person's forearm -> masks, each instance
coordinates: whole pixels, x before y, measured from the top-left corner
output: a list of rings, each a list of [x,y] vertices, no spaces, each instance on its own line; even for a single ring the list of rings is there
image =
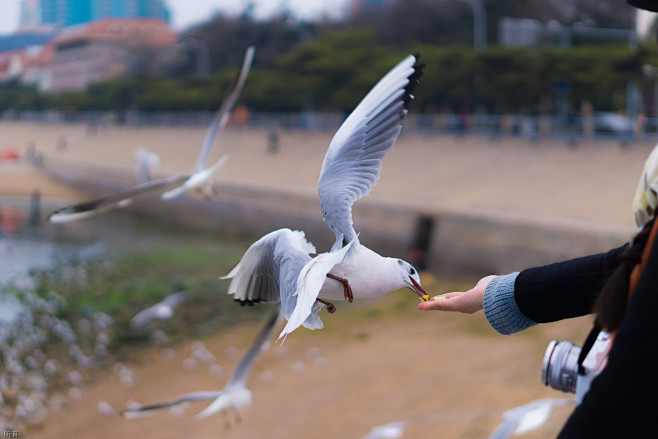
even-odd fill
[[[593,303],[605,282],[619,264],[618,257],[626,245],[608,252],[574,259],[568,261],[527,269],[520,272],[515,281],[515,302],[521,312],[530,320],[541,323],[548,322],[585,315],[591,313]]]

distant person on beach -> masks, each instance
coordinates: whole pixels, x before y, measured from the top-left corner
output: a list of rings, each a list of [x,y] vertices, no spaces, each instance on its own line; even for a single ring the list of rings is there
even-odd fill
[[[503,275],[488,275],[479,280],[474,287],[466,291],[443,294],[418,305],[418,309],[474,313],[481,310],[493,328],[501,334],[510,335],[540,323],[550,322],[595,313],[594,335],[600,330],[610,333],[611,346],[602,370],[592,380],[589,388],[559,434],[559,438],[590,438],[655,437],[657,428],[653,419],[658,391],[658,317],[658,245],[655,239],[658,232],[658,222],[651,218],[636,235],[632,243],[601,253]],[[658,3],[654,0],[627,0],[631,5],[658,13]],[[588,336],[583,352],[594,340]],[[580,355],[579,374],[582,366]]]

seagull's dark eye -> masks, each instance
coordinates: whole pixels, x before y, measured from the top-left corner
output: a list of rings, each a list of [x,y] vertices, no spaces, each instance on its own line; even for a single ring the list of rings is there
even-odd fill
[[[410,267],[409,271],[410,275],[414,275],[416,272],[414,268],[412,267]]]

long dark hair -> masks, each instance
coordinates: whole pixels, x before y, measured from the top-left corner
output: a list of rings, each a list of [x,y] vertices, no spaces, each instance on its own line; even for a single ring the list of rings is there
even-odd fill
[[[619,256],[620,263],[603,287],[595,302],[593,310],[596,314],[595,324],[607,332],[611,332],[617,330],[620,326],[627,308],[630,276],[636,264],[640,263],[642,255],[647,243],[655,218],[652,218],[634,238],[631,245],[626,248]]]

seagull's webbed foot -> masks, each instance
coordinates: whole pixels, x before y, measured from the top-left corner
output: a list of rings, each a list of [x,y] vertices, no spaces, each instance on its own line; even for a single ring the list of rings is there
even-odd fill
[[[344,295],[345,299],[349,301],[350,303],[353,302],[353,293],[350,285],[347,279],[342,278],[334,275],[328,272],[326,276],[330,278],[338,281],[342,283],[343,285],[344,291]]]
[[[336,308],[334,304],[332,303],[318,298],[318,299],[315,300],[322,303],[327,307],[327,311],[330,313],[334,313],[336,310]]]

